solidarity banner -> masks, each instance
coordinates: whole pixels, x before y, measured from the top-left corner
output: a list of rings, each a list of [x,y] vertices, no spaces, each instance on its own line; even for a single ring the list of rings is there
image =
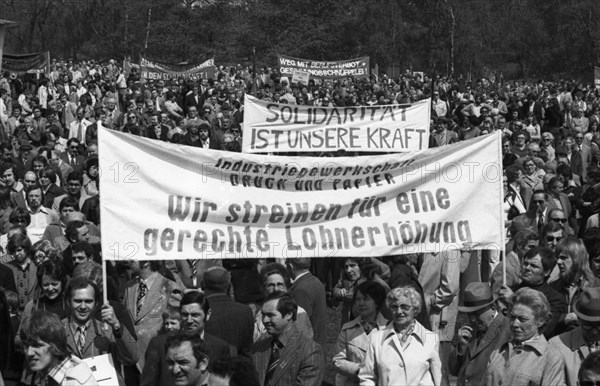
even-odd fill
[[[141,75],[142,78],[147,79],[163,80],[183,77],[196,80],[201,79],[215,78],[216,70],[214,63],[214,58],[197,65],[176,65],[168,64],[153,60],[141,57],[140,61]]]
[[[594,68],[594,81],[596,88],[600,88],[600,67],[596,66]]]
[[[49,51],[30,54],[3,54],[2,61],[2,69],[5,71],[14,72],[19,74],[32,73],[42,73],[49,72],[48,68],[50,62]]]
[[[451,145],[413,153],[376,156],[335,158],[264,156],[211,150],[166,143],[101,128],[99,133],[102,207],[102,255],[110,260],[146,260],[163,259],[372,256],[433,251],[456,248],[491,249],[501,247],[503,233],[501,135],[496,133]]]
[[[431,104],[430,98],[410,105],[384,105],[345,107],[324,107],[282,104],[261,101],[246,94],[244,109],[244,122],[243,151],[247,153],[329,151],[344,150],[366,152],[407,152],[421,150],[428,147]]]
[[[341,61],[317,61],[295,58],[283,55],[278,55],[279,69],[282,75],[293,75],[294,70],[299,70],[309,72],[311,77],[319,79],[336,79],[348,77],[365,78],[369,78],[369,69],[370,57],[364,57]]]

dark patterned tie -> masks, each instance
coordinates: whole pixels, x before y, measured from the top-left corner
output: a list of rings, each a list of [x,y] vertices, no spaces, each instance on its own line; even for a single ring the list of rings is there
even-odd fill
[[[280,362],[280,351],[283,346],[278,340],[279,339],[274,338],[272,342],[271,355],[265,378],[265,386],[268,386],[272,377]]]
[[[86,325],[82,325],[77,327],[76,337],[76,342],[77,348],[80,354],[83,355],[83,351],[85,344],[86,336],[85,338],[87,326]]]
[[[197,260],[189,259],[187,261],[191,271],[191,279],[193,283],[193,286],[196,287],[197,275],[197,265],[196,267]]]
[[[136,317],[140,313],[142,306],[142,302],[147,292],[147,287],[144,281],[140,280],[138,292],[138,294],[136,306]]]

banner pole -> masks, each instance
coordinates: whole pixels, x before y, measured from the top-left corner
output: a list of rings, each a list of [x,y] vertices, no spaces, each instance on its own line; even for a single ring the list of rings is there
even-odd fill
[[[107,281],[108,277],[107,274],[107,270],[106,266],[107,262],[103,257],[102,262],[102,286],[103,300],[103,304],[108,305],[109,305],[107,291]],[[109,324],[105,322],[103,326],[103,328],[106,332],[110,329]]]
[[[496,134],[498,138],[498,153],[500,164],[498,165],[499,169],[500,191],[499,197],[500,225],[501,223],[500,236],[501,244],[499,250],[502,254],[502,273],[503,285],[506,285],[507,280],[506,279],[506,240],[505,238],[506,234],[505,219],[503,207],[504,203],[503,171],[502,166],[502,132],[498,131]]]

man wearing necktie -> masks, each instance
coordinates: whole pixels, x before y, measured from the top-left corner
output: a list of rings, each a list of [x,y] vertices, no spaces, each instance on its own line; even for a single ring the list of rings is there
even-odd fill
[[[75,138],[81,143],[85,144],[86,129],[91,123],[89,120],[85,119],[85,109],[81,106],[77,108],[76,115],[76,119],[70,124],[69,129],[69,134],[68,138]]]
[[[108,303],[101,305],[102,294],[95,283],[84,277],[75,277],[69,284],[69,291],[66,295],[71,311],[70,316],[62,320],[67,336],[67,344],[70,350],[82,359],[107,354],[112,355],[114,361],[127,365],[133,365],[137,360],[137,354],[135,348],[135,340],[126,328],[124,328],[116,317],[113,309]],[[109,329],[104,329],[106,324]]]
[[[129,281],[125,290],[124,301],[126,306],[133,318],[135,330],[138,338],[137,343],[137,352],[139,361],[137,365],[140,371],[144,368],[145,355],[149,342],[160,328],[162,324],[162,315],[165,311],[172,292],[175,287],[183,288],[183,285],[179,285],[163,276],[157,271],[160,267],[160,262],[154,261],[133,261],[131,265],[133,272],[139,277]]]
[[[256,342],[254,349],[253,360],[260,379],[264,380],[264,386],[286,385],[295,384],[301,379],[303,384],[320,385],[323,379],[325,370],[325,361],[323,349],[318,343],[304,337],[293,322],[296,318],[297,310],[297,305],[289,294],[281,292],[275,292],[267,296],[262,308],[263,323],[269,335]]]

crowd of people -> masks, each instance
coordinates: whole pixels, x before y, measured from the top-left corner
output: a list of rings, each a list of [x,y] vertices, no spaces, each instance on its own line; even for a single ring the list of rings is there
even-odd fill
[[[50,72],[39,78],[5,73],[0,81],[0,282],[0,369],[5,385],[94,385],[108,380],[123,385],[322,385],[449,385],[451,380],[459,385],[599,385],[600,379],[600,155],[599,145],[600,93],[594,88],[572,82],[497,82],[404,74],[393,79],[384,73],[366,78],[296,84],[266,66],[255,74],[244,66],[218,67],[215,79],[142,79],[136,69],[127,73],[113,62],[68,62],[53,60]],[[503,133],[504,207],[507,240],[506,253],[493,250],[450,250],[434,253],[358,258],[224,259],[106,262],[107,276],[102,273],[97,133],[103,128],[187,146],[241,152],[244,97],[248,93],[273,102],[324,107],[411,103],[430,96],[432,112],[430,149],[499,131]],[[341,321],[337,342],[328,341],[333,312]],[[108,356],[115,372],[104,371],[100,361]]]

